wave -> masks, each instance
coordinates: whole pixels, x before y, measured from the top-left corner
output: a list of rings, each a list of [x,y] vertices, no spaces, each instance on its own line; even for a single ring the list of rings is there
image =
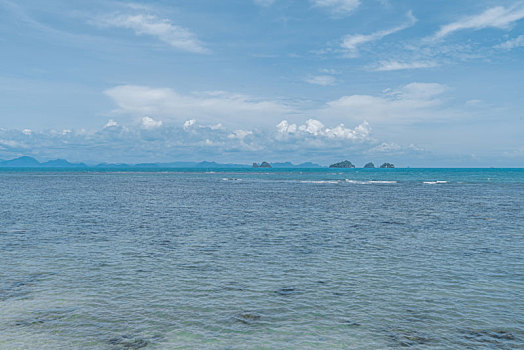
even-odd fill
[[[303,183],[324,184],[339,184],[343,183],[354,184],[395,184],[398,182],[396,181],[374,180],[362,181],[347,179],[343,180],[304,180],[299,182]]]
[[[346,183],[362,185],[382,184],[396,184],[397,182],[398,181],[379,180],[360,181],[356,180],[352,180],[346,179]]]
[[[427,184],[444,184],[448,183],[448,181],[438,180],[436,181],[425,181],[422,183]]]
[[[238,178],[222,178],[222,181],[242,181],[242,179]]]
[[[307,183],[322,184],[337,184],[341,182],[342,181],[336,180],[304,180],[299,182],[303,183]]]
[[[397,182],[398,181],[382,180],[376,180],[362,181],[352,180],[346,179],[345,181],[346,183],[363,184],[396,184]]]

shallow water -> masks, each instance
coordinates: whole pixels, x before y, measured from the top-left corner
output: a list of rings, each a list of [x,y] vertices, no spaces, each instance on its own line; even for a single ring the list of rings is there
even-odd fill
[[[421,349],[516,349],[524,346],[524,213],[524,170],[407,169],[367,170],[244,170],[204,172],[194,169],[171,171],[68,171],[0,170],[0,349],[174,349],[183,348],[236,349],[257,348],[320,349],[392,349],[402,347]]]

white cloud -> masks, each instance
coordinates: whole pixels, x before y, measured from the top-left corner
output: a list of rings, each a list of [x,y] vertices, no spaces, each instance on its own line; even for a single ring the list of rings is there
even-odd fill
[[[117,109],[113,112],[141,118],[145,115],[154,115],[166,122],[175,122],[182,126],[184,130],[196,130],[196,119],[200,122],[198,129],[203,128],[224,132],[229,129],[240,130],[249,130],[255,127],[268,128],[278,124],[279,134],[291,134],[299,132],[315,133],[327,128],[317,123],[332,123],[336,126],[331,129],[333,134],[339,134],[341,129],[336,129],[337,124],[367,120],[372,123],[379,122],[385,125],[423,120],[446,119],[459,115],[458,111],[452,108],[447,108],[442,99],[448,89],[444,84],[416,82],[393,89],[386,89],[380,94],[357,94],[344,96],[327,102],[322,106],[311,109],[304,107],[291,108],[287,105],[272,101],[266,101],[244,95],[234,94],[221,91],[187,94],[179,94],[170,88],[153,88],[145,86],[124,85],[112,88],[104,92],[116,102]],[[299,125],[286,121],[307,115],[315,115],[313,120],[303,125]],[[106,126],[119,126],[112,119]],[[154,125],[160,121],[149,121],[145,124]]]
[[[401,146],[395,143],[385,143],[385,142],[376,146],[371,149],[370,150],[371,153],[376,152],[382,152],[387,153],[401,150],[402,148]]]
[[[297,130],[297,125],[295,124],[289,124],[287,120],[283,120],[276,126],[279,133],[282,134],[291,134],[296,132]]]
[[[334,85],[336,81],[336,78],[332,76],[328,75],[319,75],[321,76],[316,76],[308,77],[305,81],[311,84],[326,86]]]
[[[411,62],[387,61],[381,61],[378,66],[372,68],[372,70],[377,71],[385,71],[404,70],[413,69],[430,68],[437,67],[439,63],[432,61],[419,61]]]
[[[368,137],[371,131],[368,121],[365,121],[353,129],[345,128],[343,123],[331,129],[326,128],[323,132],[327,137],[331,138],[354,139],[364,139]]]
[[[346,15],[352,12],[357,8],[358,8],[360,4],[360,0],[311,0],[315,6],[320,7],[328,8],[333,14],[338,16],[342,15]]]
[[[245,137],[253,134],[253,132],[252,131],[242,130],[235,130],[227,136],[230,139],[235,139],[244,140]]]
[[[421,83],[415,82],[406,85],[401,88],[397,90],[388,90],[388,94],[390,95],[399,97],[400,99],[411,100],[427,101],[443,93],[447,90],[447,86],[437,83]]]
[[[104,128],[106,128],[115,127],[119,125],[117,122],[111,119],[105,124]]]
[[[363,95],[356,95],[344,96],[336,100],[328,102],[325,107],[315,113],[327,119],[366,120],[388,124],[426,119],[434,119],[444,117],[437,112],[441,106],[442,102],[439,98],[447,89],[446,86],[436,83],[412,83],[395,90],[387,89],[381,96]]]
[[[298,129],[301,131],[306,132],[310,134],[317,135],[324,129],[324,126],[320,121],[312,119],[308,119],[305,124],[300,126]]]
[[[336,70],[334,69],[322,68],[324,69],[320,69],[320,72],[328,74],[338,74],[340,73]]]
[[[208,53],[209,51],[199,39],[189,30],[171,23],[171,20],[159,18],[157,16],[145,14],[128,14],[124,15],[120,14],[108,15],[110,16],[99,17],[94,23],[104,27],[114,27],[130,29],[134,31],[136,35],[148,35],[153,36],[175,48],[185,51],[196,53]]]
[[[324,137],[330,139],[362,140],[367,138],[371,131],[369,123],[365,121],[353,129],[347,128],[342,123],[333,128],[326,128],[323,123],[318,120],[313,119],[309,119],[302,125],[298,126],[295,124],[289,124],[287,120],[282,121],[276,125],[277,130],[280,135],[295,135]]]
[[[473,100],[469,100],[465,102],[466,105],[471,106],[478,106],[482,104],[483,102],[482,100],[478,99],[471,99]]]
[[[145,129],[154,129],[162,126],[163,122],[161,121],[157,121],[150,117],[146,116],[147,117],[143,117],[141,121],[141,126]]]
[[[249,123],[255,118],[269,123],[292,111],[289,107],[276,102],[262,100],[248,96],[220,91],[215,91],[185,95],[180,94],[169,88],[154,88],[146,86],[122,85],[104,91],[108,96],[112,98],[119,108],[116,112],[134,115],[156,115],[182,122],[189,118],[201,120],[208,123],[223,123],[227,122],[235,124]]]
[[[191,120],[187,120],[185,121],[183,126],[185,131],[186,130],[188,129],[196,123],[196,120],[192,119]]]
[[[524,46],[524,35],[521,35],[517,37],[509,40],[505,42],[495,46],[495,48],[505,49],[506,50],[511,50],[511,49]]]
[[[32,135],[32,133],[33,133],[31,129],[26,129],[22,130],[22,133],[25,135]]]
[[[381,40],[383,38],[403,30],[415,24],[417,20],[410,11],[407,14],[408,18],[408,22],[393,28],[388,29],[369,34],[354,34],[346,35],[343,39],[340,45],[344,52],[347,57],[354,57],[358,56],[359,52],[359,46],[375,41]]]
[[[255,4],[266,7],[270,6],[276,1],[274,0],[254,0]]]
[[[17,141],[11,140],[0,139],[0,146],[4,146],[1,148],[8,148],[6,147],[13,148],[22,148],[25,146]]]
[[[478,30],[486,28],[491,28],[506,29],[510,28],[513,23],[523,18],[524,18],[524,2],[520,2],[507,8],[500,6],[487,9],[481,14],[470,16],[443,26],[437,31],[433,37],[433,39],[441,39],[457,31],[467,29]]]

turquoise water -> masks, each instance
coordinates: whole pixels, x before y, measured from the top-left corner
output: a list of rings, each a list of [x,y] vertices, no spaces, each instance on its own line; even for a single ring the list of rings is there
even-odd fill
[[[391,349],[409,347],[416,349],[518,349],[524,346],[524,169],[315,169],[306,170],[260,169],[207,170],[197,169],[94,169],[87,171],[1,169],[0,180],[0,349]]]

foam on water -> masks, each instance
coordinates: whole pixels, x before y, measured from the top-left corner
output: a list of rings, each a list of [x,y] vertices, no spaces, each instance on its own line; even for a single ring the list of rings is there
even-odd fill
[[[321,184],[338,184],[342,182],[339,180],[302,180],[301,183]]]
[[[398,181],[378,180],[374,180],[364,181],[345,179],[343,180],[303,180],[299,181],[302,183],[321,184],[340,184],[344,183],[349,184],[396,184],[397,182]]]
[[[396,184],[397,182],[398,181],[382,180],[377,180],[361,181],[346,179],[345,180],[346,183],[359,184]]]

